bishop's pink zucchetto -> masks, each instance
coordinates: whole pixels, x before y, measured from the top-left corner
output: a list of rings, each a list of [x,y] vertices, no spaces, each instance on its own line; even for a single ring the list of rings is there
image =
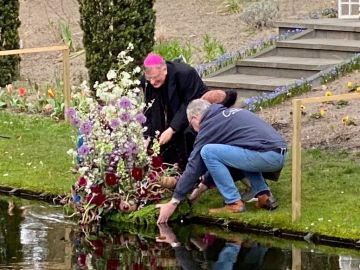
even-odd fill
[[[165,63],[164,59],[159,55],[157,54],[151,53],[147,55],[143,63],[144,67],[148,67],[161,65]]]

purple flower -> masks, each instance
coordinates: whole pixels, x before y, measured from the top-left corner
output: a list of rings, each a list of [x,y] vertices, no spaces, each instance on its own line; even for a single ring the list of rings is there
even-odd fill
[[[84,144],[80,146],[77,151],[80,156],[85,156],[89,154],[90,150],[85,144]]]
[[[80,133],[85,135],[89,135],[92,130],[92,124],[89,122],[85,122],[81,124],[80,127],[79,131]]]
[[[126,113],[122,113],[120,117],[120,119],[124,122],[128,122],[130,119],[130,115],[129,114],[125,112]]]
[[[139,150],[138,146],[134,143],[133,142],[129,142],[127,145],[127,152],[129,155],[136,154],[137,154]]]
[[[115,129],[119,127],[121,123],[119,119],[113,119],[109,122],[111,123],[109,124],[112,129]]]
[[[127,109],[131,107],[131,102],[129,98],[125,96],[121,98],[119,102],[119,104],[120,108]]]
[[[75,108],[71,107],[67,109],[66,112],[66,116],[70,118],[71,119],[75,118],[76,114],[76,112]]]
[[[135,119],[138,123],[143,124],[146,122],[146,118],[143,113],[138,113],[135,117]]]
[[[71,118],[71,123],[73,126],[78,128],[79,126],[80,128],[81,120],[79,118],[75,117],[73,118]]]

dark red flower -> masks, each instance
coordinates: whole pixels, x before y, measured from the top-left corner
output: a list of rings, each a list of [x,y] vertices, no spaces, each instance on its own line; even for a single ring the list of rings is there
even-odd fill
[[[87,181],[85,177],[83,176],[81,176],[78,180],[78,186],[81,187],[86,186],[87,185]]]
[[[93,193],[102,194],[102,189],[100,185],[97,185],[95,184],[91,186],[90,189],[92,192]]]
[[[133,167],[132,172],[131,174],[135,181],[139,181],[142,180],[143,176],[143,172],[141,168],[137,167]]]
[[[97,205],[95,206],[99,206],[103,204],[106,199],[105,195],[103,194],[90,194],[86,196],[87,203],[88,202],[92,201],[91,202],[91,203]]]
[[[97,240],[92,240],[91,242],[93,246],[93,247],[95,250],[95,255],[99,256],[99,257],[103,255],[104,244],[103,240],[99,239],[95,239]]]
[[[120,265],[120,261],[116,259],[109,259],[111,260],[107,260],[107,270],[116,270],[118,269]]]
[[[113,173],[107,173],[105,177],[105,181],[107,185],[112,186],[116,184],[117,184],[117,178],[115,174]]]
[[[79,266],[82,267],[86,265],[86,254],[82,253],[78,255],[77,261]]]
[[[163,158],[160,156],[153,156],[152,159],[152,166],[155,168],[160,168],[162,166],[163,162]]]
[[[132,266],[133,270],[141,270],[145,269],[144,265],[141,263],[134,263]]]

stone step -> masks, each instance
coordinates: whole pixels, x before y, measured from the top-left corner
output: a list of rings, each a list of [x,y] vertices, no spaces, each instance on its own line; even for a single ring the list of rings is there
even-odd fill
[[[337,51],[350,52],[357,53],[355,52],[360,52],[360,40],[348,40],[344,41],[343,39],[339,39],[317,38],[307,38],[309,39],[303,38],[305,39],[300,39],[281,41],[276,42],[276,48],[293,48],[317,50]]]
[[[251,75],[256,75],[260,74],[266,76],[276,77],[291,78],[305,78],[313,75],[318,72],[334,65],[338,64],[343,60],[335,59],[324,59],[304,58],[294,57],[272,56],[268,56],[266,57],[262,57],[246,59],[238,62],[236,65],[236,73],[246,74]]]
[[[220,75],[208,78],[203,79],[206,85],[212,88],[220,88],[239,89],[243,89],[260,91],[272,91],[278,87],[295,83],[296,79],[290,78],[283,78],[267,76],[256,75],[238,74],[220,74]]]

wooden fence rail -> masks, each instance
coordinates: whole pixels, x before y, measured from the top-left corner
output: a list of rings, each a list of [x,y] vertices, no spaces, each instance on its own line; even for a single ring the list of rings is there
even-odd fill
[[[60,45],[58,46],[54,46],[35,48],[20,49],[0,51],[0,56],[16,55],[36,53],[49,52],[58,51],[62,51],[63,57],[63,69],[64,99],[64,107],[65,111],[69,108],[70,104],[71,95],[70,88],[70,51],[68,46],[64,45]],[[65,113],[65,116],[64,114],[65,120],[68,120]]]
[[[294,99],[292,102],[293,110],[293,130],[292,153],[292,221],[294,222],[300,219],[301,213],[301,105],[315,103],[334,101],[345,100],[351,100],[360,98],[360,93],[352,93],[350,94],[346,94],[329,96],[317,97],[301,99]]]

